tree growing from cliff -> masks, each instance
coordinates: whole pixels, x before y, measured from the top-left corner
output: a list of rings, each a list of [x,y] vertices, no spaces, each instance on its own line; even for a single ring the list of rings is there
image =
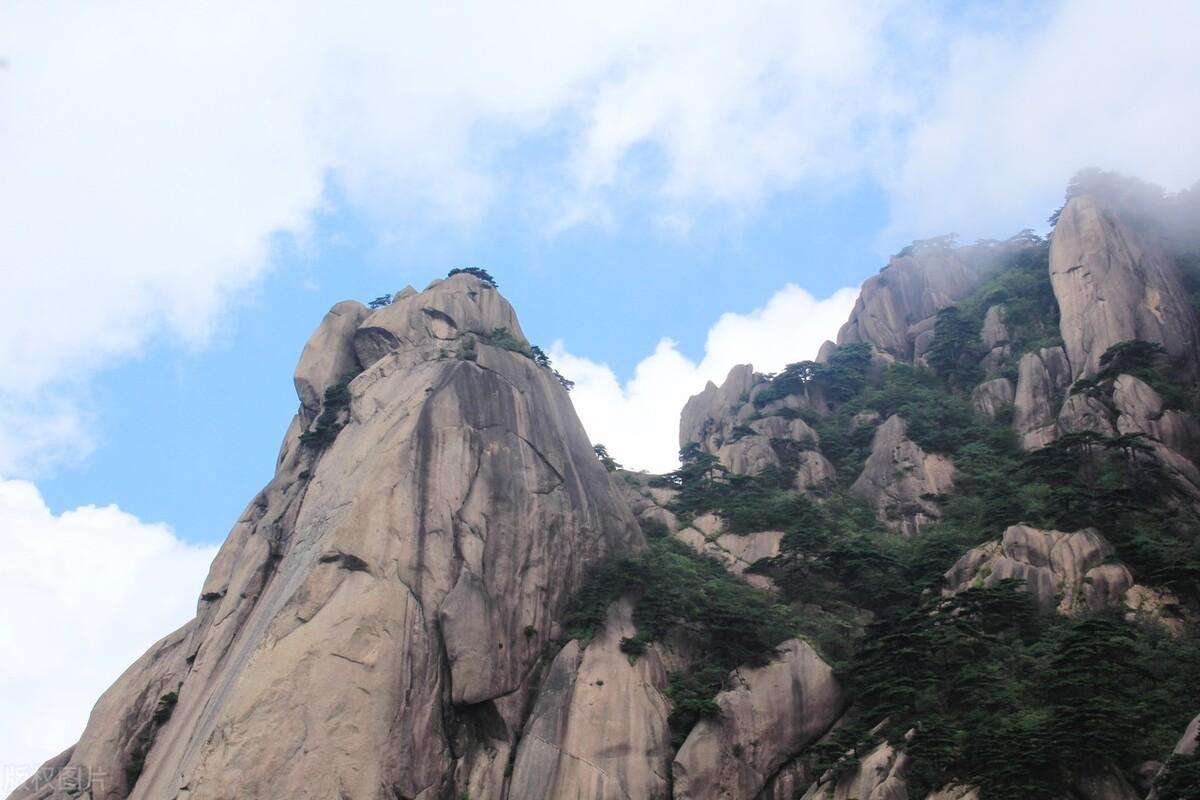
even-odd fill
[[[612,472],[621,469],[621,465],[616,460],[610,456],[604,444],[596,444],[593,449],[598,459],[603,465],[607,471]]]
[[[394,301],[392,295],[385,294],[377,297],[368,303],[368,307],[375,310],[388,306]]]
[[[498,288],[498,284],[488,271],[482,268],[476,267],[467,267],[465,268],[455,268],[450,270],[447,276],[448,278],[458,274],[466,274],[474,276],[486,284],[493,288]]]

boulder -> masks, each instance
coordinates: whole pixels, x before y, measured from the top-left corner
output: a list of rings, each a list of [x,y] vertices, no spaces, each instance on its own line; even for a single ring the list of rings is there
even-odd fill
[[[781,644],[778,656],[764,667],[740,668],[730,676],[731,688],[720,693],[715,700],[721,711],[717,717],[701,720],[690,733],[673,761],[674,797],[678,800],[699,800],[755,797],[785,763],[824,733],[840,715],[844,704],[842,692],[830,668],[807,643],[794,639]]]
[[[1077,196],[1068,202],[1061,213],[1051,238],[1050,277],[1060,310],[1060,328],[1072,369],[1072,378],[1091,377],[1098,373],[1100,356],[1117,342],[1135,339],[1161,343],[1171,355],[1183,358],[1194,372],[1196,354],[1200,349],[1200,333],[1176,264],[1162,248],[1146,239],[1124,220],[1089,196]]]
[[[981,344],[990,351],[1009,343],[1010,335],[1007,327],[1004,322],[1005,308],[1001,303],[988,307],[980,333]]]
[[[1111,419],[1111,411],[1100,399],[1083,393],[1078,393],[1068,396],[1058,415],[1057,426],[1062,433],[1078,433],[1088,431],[1108,437],[1116,436],[1116,430]]]
[[[1001,540],[978,546],[966,552],[945,575],[947,588],[942,592],[948,596],[975,586],[991,586],[1005,579],[1013,578],[1021,580],[1043,610],[1073,615],[1125,603],[1126,594],[1134,584],[1129,570],[1120,563],[1107,563],[1114,549],[1100,533],[1090,528],[1070,533],[1038,529],[1023,525],[1014,525],[1006,529]]]
[[[872,442],[872,449],[861,474],[852,486],[851,491],[867,500],[876,509],[877,517],[889,527],[908,536],[915,535],[923,525],[942,516],[936,499],[952,490],[954,473],[953,463],[946,456],[925,453],[916,443],[907,438],[904,420],[894,414],[876,430]]]
[[[973,391],[971,397],[971,404],[975,410],[993,420],[1013,407],[1015,394],[1012,382],[1005,378],[998,378],[980,383]]]

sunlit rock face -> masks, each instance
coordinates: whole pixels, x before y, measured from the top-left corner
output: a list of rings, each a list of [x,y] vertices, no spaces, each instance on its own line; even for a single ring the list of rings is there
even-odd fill
[[[1138,339],[1162,344],[1172,356],[1182,358],[1194,372],[1200,339],[1195,318],[1176,265],[1168,254],[1090,196],[1079,196],[1070,200],[1062,211],[1051,238],[1050,276],[1061,314],[1060,327],[1074,378],[1095,376],[1099,369],[1099,359],[1109,347],[1122,341]]]
[[[613,549],[632,551],[643,545],[639,527],[594,454],[565,391],[550,372],[521,354],[486,343],[497,327],[522,337],[513,310],[494,288],[470,275],[457,275],[369,314],[358,304],[335,305],[306,347],[295,379],[302,406],[285,438],[274,478],[247,508],[215,560],[193,620],[152,648],[100,700],[85,731],[57,773],[105,775],[90,789],[93,800],[130,796],[195,800],[241,797],[433,798],[469,783],[473,798],[502,797],[508,780],[509,754],[525,722],[538,664],[586,570]],[[320,409],[326,387],[351,376],[344,408]],[[163,696],[178,693],[167,720],[153,721]],[[63,785],[37,797],[68,798],[73,787]],[[328,439],[300,438],[324,425],[332,429]],[[144,757],[140,775],[126,769]]]
[[[923,526],[940,518],[941,511],[936,499],[953,489],[954,467],[949,458],[938,454],[927,453],[907,436],[906,425],[901,417],[893,415],[875,431],[870,454],[859,477],[850,490],[874,506],[879,520],[892,529],[909,536],[917,534]]]

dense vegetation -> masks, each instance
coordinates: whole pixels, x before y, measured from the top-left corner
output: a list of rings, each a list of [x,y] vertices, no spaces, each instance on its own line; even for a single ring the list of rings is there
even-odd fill
[[[638,631],[637,637],[621,641],[622,650],[634,657],[644,652],[648,643],[662,639],[675,629],[684,632],[701,655],[701,662],[686,671],[670,675],[668,695],[673,704],[669,721],[677,746],[698,719],[718,713],[713,698],[723,687],[730,671],[741,664],[759,665],[768,661],[780,643],[791,636],[792,619],[788,609],[769,596],[728,573],[717,561],[701,557],[673,538],[652,538],[646,551],[609,560],[592,574],[578,596],[567,622],[569,636],[587,639],[603,623],[608,606],[625,595],[635,600],[633,619]]]
[[[950,783],[978,785],[985,800],[1072,796],[1081,770],[1119,773],[1131,780],[1142,761],[1165,758],[1193,715],[1200,681],[1200,635],[1193,628],[1174,638],[1160,625],[1109,609],[1069,618],[1040,612],[1017,581],[975,587],[944,598],[944,573],[969,547],[998,539],[1007,526],[1020,522],[1057,530],[1099,529],[1139,583],[1173,591],[1181,605],[1161,610],[1167,617],[1200,608],[1200,520],[1139,435],[1066,434],[1042,450],[1023,452],[1008,418],[988,419],[973,410],[970,393],[989,374],[1015,378],[1020,355],[1060,344],[1057,305],[1049,282],[1047,241],[1027,233],[1006,244],[1001,266],[976,293],[938,314],[924,367],[882,363],[866,345],[844,345],[826,361],[791,364],[750,393],[757,415],[804,419],[820,436],[820,451],[836,467],[837,483],[814,496],[796,490],[793,459],[773,440],[782,465],[753,476],[732,474],[697,443],[682,449],[680,469],[653,482],[678,490],[671,507],[684,525],[705,512],[717,514],[729,533],[784,530],[780,554],[750,568],[773,579],[778,594],[759,593],[668,539],[662,526],[646,527],[652,543],[647,553],[607,564],[588,586],[575,619],[581,631],[600,623],[606,603],[623,594],[636,598],[638,637],[623,644],[632,655],[679,627],[699,637],[712,656],[689,673],[671,676],[672,721],[677,738],[698,718],[717,711],[711,699],[734,662],[758,663],[789,635],[805,637],[833,664],[854,702],[843,724],[805,755],[814,771],[849,769],[883,738],[911,757],[909,796],[918,797]],[[955,492],[941,499],[942,520],[909,540],[888,532],[849,490],[870,452],[875,428],[894,413],[905,419],[908,436],[927,451],[951,457],[955,465]],[[1097,379],[1071,387],[1111,405],[1112,380],[1119,374],[1137,375],[1161,394],[1169,407],[1196,410],[1196,392],[1157,344],[1122,342],[1103,355]],[[1161,800],[1200,797],[1200,759],[1177,756],[1157,782]],[[1009,331],[1004,346],[988,352],[979,334],[990,308]],[[752,417],[732,430],[731,441],[755,434]],[[939,240],[921,247],[951,247]]]

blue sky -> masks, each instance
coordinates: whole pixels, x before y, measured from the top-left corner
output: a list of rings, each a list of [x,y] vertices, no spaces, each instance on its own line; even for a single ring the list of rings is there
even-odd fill
[[[199,5],[16,0],[0,5],[0,620],[1,783],[74,741],[95,698],[148,644],[189,617],[215,547],[271,472],[278,444],[297,403],[290,378],[304,340],[332,303],[426,284],[457,265],[486,266],[518,310],[524,329],[578,382],[573,401],[588,432],[629,465],[669,469],[679,410],[686,398],[742,361],[767,371],[812,354],[845,318],[859,283],[909,240],[956,231],[967,241],[1043,226],[1075,169],[1095,164],[1182,189],[1200,176],[1200,8],[1189,0],[1144,5],[1086,0],[993,3],[844,0],[515,4],[218,0]],[[62,648],[60,630],[72,630],[76,648]]]
[[[89,503],[117,505],[143,519],[169,521],[181,537],[196,542],[220,542],[247,502],[271,476],[276,450],[297,403],[290,376],[304,342],[330,305],[347,297],[365,301],[408,284],[421,288],[456,265],[486,265],[517,309],[528,336],[535,342],[562,340],[576,353],[608,365],[624,380],[663,336],[678,340],[681,352],[696,360],[703,356],[705,334],[722,312],[751,312],[787,282],[800,282],[819,298],[860,281],[884,264],[878,233],[887,220],[880,190],[865,186],[830,198],[780,196],[746,222],[712,221],[712,228],[686,235],[637,222],[606,230],[574,230],[547,237],[522,228],[520,221],[500,216],[470,231],[446,228],[389,246],[371,221],[340,205],[321,217],[313,244],[301,250],[290,237],[278,237],[266,280],[237,299],[208,345],[197,350],[166,340],[97,378],[90,389],[96,449],[85,461],[53,471],[38,484],[55,511]]]

